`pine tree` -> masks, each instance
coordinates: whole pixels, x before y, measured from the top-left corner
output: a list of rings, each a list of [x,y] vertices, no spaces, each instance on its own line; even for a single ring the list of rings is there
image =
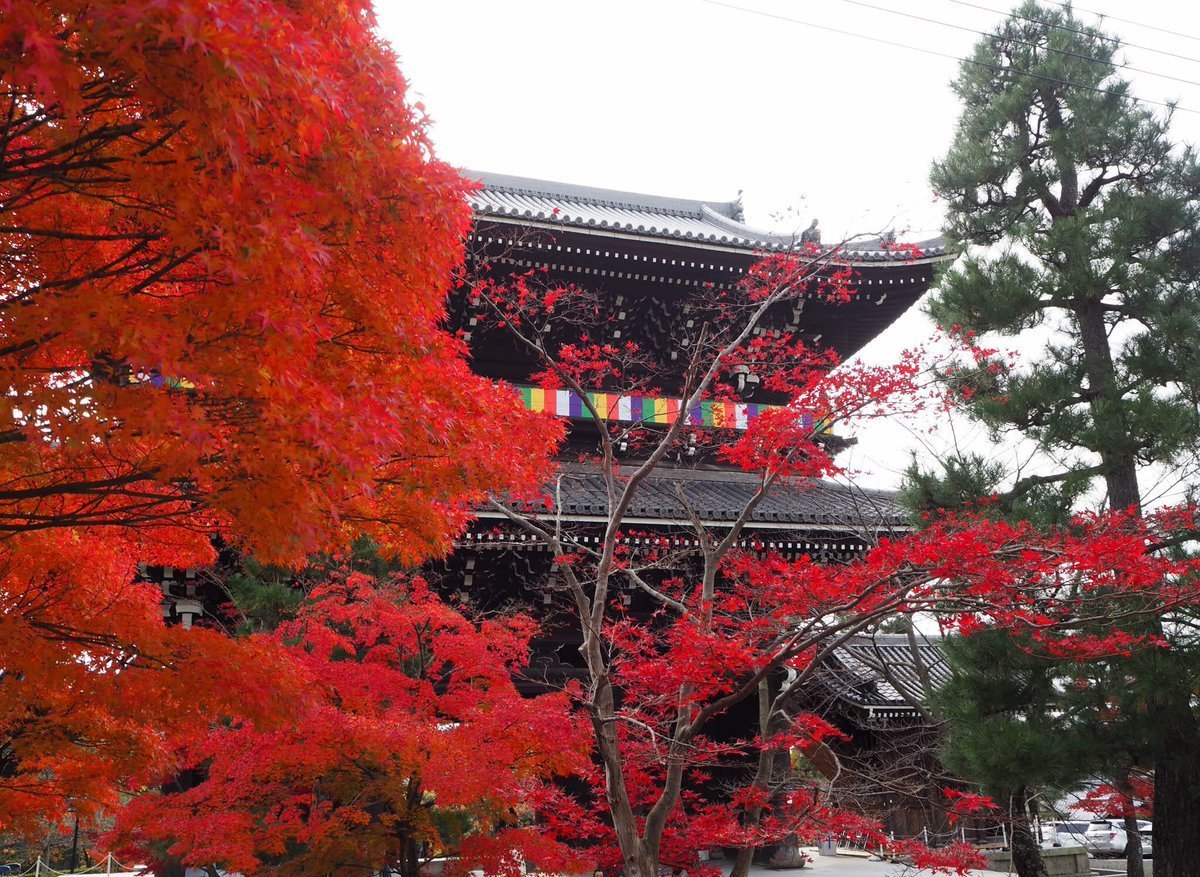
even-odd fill
[[[946,641],[944,649],[953,677],[934,695],[932,707],[946,722],[947,734],[941,757],[950,771],[978,782],[1005,812],[1009,829],[1013,864],[1019,877],[1045,877],[1047,870],[1037,840],[1030,828],[1035,809],[1033,805],[1041,790],[1078,783],[1090,750],[1078,736],[1063,732],[1068,718],[1058,710],[1057,665],[1020,647],[1006,630],[990,630]]]
[[[957,378],[972,411],[999,435],[1016,431],[1046,452],[1046,469],[1019,479],[1000,495],[1001,505],[1065,509],[1095,486],[1103,486],[1106,507],[1139,513],[1144,500],[1138,474],[1148,465],[1173,466],[1195,450],[1199,436],[1200,360],[1194,347],[1200,334],[1200,303],[1195,294],[1200,258],[1198,242],[1200,175],[1192,150],[1175,147],[1168,136],[1170,113],[1157,114],[1137,101],[1118,74],[1119,41],[1075,18],[1069,7],[1049,9],[1029,1],[976,47],[954,86],[964,105],[953,147],[933,168],[932,183],[949,201],[947,233],[965,252],[958,265],[946,273],[930,310],[938,323],[968,339],[988,332],[1016,337],[1039,325],[1053,331],[1040,356],[1012,365],[996,360],[978,360]],[[1159,874],[1200,874],[1200,724],[1194,709],[1188,635],[1169,620],[1154,632],[1173,638],[1172,652],[1134,658],[1121,666],[1140,693],[1155,726],[1156,840]]]
[[[1066,484],[1102,477],[1111,508],[1140,507],[1137,465],[1172,461],[1193,448],[1200,426],[1195,405],[1200,393],[1200,360],[1195,351],[1200,305],[1194,294],[1200,260],[1197,235],[1200,176],[1192,151],[1175,148],[1168,138],[1168,121],[1140,105],[1115,71],[1116,40],[1074,18],[1069,11],[1043,9],[1031,1],[1018,9],[994,36],[981,41],[954,87],[964,104],[954,145],[932,171],[932,185],[949,199],[947,236],[968,251],[957,267],[944,276],[930,311],[943,327],[1015,335],[1047,322],[1059,333],[1040,359],[1017,369],[989,363],[998,376],[993,391],[976,394],[975,412],[996,429],[1014,428],[1046,449],[1073,453],[1079,464],[1039,477],[1021,490],[1056,479]]]

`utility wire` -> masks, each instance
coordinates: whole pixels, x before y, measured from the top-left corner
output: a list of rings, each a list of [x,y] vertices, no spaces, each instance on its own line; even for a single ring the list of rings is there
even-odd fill
[[[1070,8],[1075,11],[1082,12],[1096,16],[1102,19],[1106,18],[1111,20],[1194,41],[1200,42],[1200,37],[1144,23],[1074,6],[1057,0],[1042,0],[1046,2],[1064,8]]]
[[[1101,63],[1113,69],[1121,69],[1195,86],[1200,88],[1200,81],[1159,73],[1149,70],[1098,58],[1080,53],[1046,47],[1046,51],[1061,55],[1095,63]],[[869,3],[864,0],[842,0],[846,3],[911,19],[971,33],[992,39],[996,34],[969,27]],[[1040,45],[1030,41],[1011,38],[1006,41],[1037,49]]]
[[[927,54],[952,60],[961,61],[962,59],[951,54],[867,35],[826,25],[819,24],[761,10],[741,6],[716,0],[699,0],[703,3],[736,11],[760,16],[790,23],[798,24],[826,31],[863,39],[878,43],[920,52]]]
[[[1189,56],[1126,41],[1122,39],[1104,34],[1098,34],[1100,39],[1118,44],[1122,47],[1132,48],[1173,58],[1193,63],[1200,63],[1200,59],[1193,56]],[[1013,17],[1027,22],[1042,23],[1038,20],[994,8],[963,0],[948,0],[952,3],[1004,17]],[[1078,35],[1095,35],[1081,30],[1060,25],[1051,26]],[[1065,8],[1066,4],[1051,0],[1043,0]],[[1174,34],[1199,41],[1200,39],[1183,34]],[[1114,20],[1131,23],[1124,19],[1113,18]],[[1073,7],[1073,11],[1089,12]],[[1090,12],[1092,14],[1104,17],[1101,13]],[[1167,33],[1175,33],[1170,31],[1163,31]]]
[[[1143,98],[1132,94],[1094,87],[1015,68],[1008,68],[927,48],[891,40],[756,9],[716,0],[698,0],[705,4],[843,35],[900,48],[1000,72],[1025,76],[1057,85],[1063,85],[1101,94],[1123,97],[1135,103],[1160,107],[1168,110],[1200,115],[1200,111],[1173,103]]]

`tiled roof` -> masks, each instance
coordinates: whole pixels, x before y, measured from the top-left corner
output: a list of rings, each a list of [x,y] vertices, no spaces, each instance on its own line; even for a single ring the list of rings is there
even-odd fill
[[[895,708],[911,708],[911,701],[923,702],[927,686],[921,675],[926,674],[929,689],[937,690],[950,679],[950,670],[937,639],[920,635],[916,637],[915,651],[906,634],[880,634],[872,636],[857,637],[840,646],[822,668],[821,675],[826,684],[842,699],[860,707]]]
[[[479,180],[484,186],[471,195],[471,203],[477,215],[500,217],[647,236],[700,242],[751,251],[786,251],[797,247],[799,234],[782,234],[755,229],[743,224],[741,202],[710,202],[637,194],[505,175],[467,171],[466,176]],[[839,257],[852,261],[908,261],[913,257],[907,252],[884,248],[880,239],[854,241],[843,247]],[[944,256],[948,252],[941,237],[916,243],[924,259]]]
[[[752,521],[760,525],[776,524],[788,528],[808,526],[858,531],[869,529],[907,527],[908,520],[890,492],[864,490],[815,479],[805,479],[778,483],[754,511]],[[716,524],[733,522],[757,489],[757,479],[740,472],[679,469],[659,469],[641,485],[627,514],[631,522],[681,522],[688,519],[677,491],[681,491],[692,512],[702,520]],[[607,499],[603,477],[589,467],[577,466],[564,469],[556,486],[563,517],[587,519],[607,515]]]

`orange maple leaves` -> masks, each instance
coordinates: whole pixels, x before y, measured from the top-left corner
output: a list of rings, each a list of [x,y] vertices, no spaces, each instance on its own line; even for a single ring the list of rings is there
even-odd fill
[[[46,829],[41,820],[60,816],[68,805],[84,820],[117,803],[121,780],[135,785],[157,781],[174,758],[172,737],[202,731],[215,713],[250,717],[269,723],[282,714],[289,691],[296,689],[298,674],[276,647],[259,637],[236,642],[213,630],[170,628],[163,625],[158,586],[134,582],[129,541],[65,537],[60,531],[25,534],[17,552],[6,546],[0,553],[2,611],[0,621],[0,824],[5,830],[32,834]]]
[[[443,300],[470,218],[462,182],[452,169],[432,159],[422,116],[404,102],[404,82],[362,4],[175,3],[11,3],[0,25],[0,43],[9,48],[1,72],[11,113],[0,171],[5,212],[0,374],[17,415],[0,427],[3,527],[145,523],[205,510],[204,530],[217,526],[264,558],[293,561],[343,539],[347,522],[414,558],[440,547],[462,521],[463,503],[508,474],[520,481],[546,446],[547,435],[522,416],[508,393],[469,375],[459,345],[439,329]],[[157,380],[161,375],[186,381],[183,390]]]
[[[255,661],[253,646],[163,630],[153,590],[131,585],[138,559],[193,566],[211,559],[213,534],[269,560],[293,562],[364,532],[407,560],[445,549],[470,508],[490,487],[538,482],[555,427],[524,415],[510,391],[470,375],[460,344],[441,330],[442,302],[471,217],[455,170],[433,159],[422,113],[405,102],[405,83],[364,2],[200,2],[196,0],[6,0],[0,3],[0,83],[5,115],[0,132],[0,384],[7,399],[0,426],[0,685],[0,796],[54,775],[36,811],[51,815],[104,798],[101,780],[129,779],[134,763],[157,763],[154,730],[223,706],[219,691],[175,670],[207,648],[233,668]],[[14,818],[0,801],[0,826]]]

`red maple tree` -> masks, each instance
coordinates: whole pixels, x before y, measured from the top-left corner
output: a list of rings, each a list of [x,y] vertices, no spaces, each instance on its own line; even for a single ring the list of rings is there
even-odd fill
[[[270,643],[257,638],[235,642],[217,631],[164,626],[158,588],[136,583],[126,544],[51,531],[26,534],[4,554],[0,627],[0,827],[9,834],[44,835],[46,819],[66,818],[68,810],[84,823],[116,804],[122,782],[137,786],[157,778],[163,766],[173,763],[173,736],[182,733],[201,733],[215,714],[238,715],[271,724],[286,715],[288,693],[298,681],[293,665]]]
[[[608,510],[600,524],[571,524],[551,494],[541,504],[492,500],[511,525],[542,541],[556,560],[553,576],[577,627],[587,680],[579,702],[591,722],[596,749],[592,798],[579,800],[561,794],[540,808],[547,827],[589,845],[596,860],[634,877],[657,877],[661,865],[695,868],[696,852],[715,844],[742,848],[733,874],[745,875],[756,847],[849,832],[911,856],[919,864],[963,869],[978,860],[962,845],[939,851],[890,842],[877,824],[839,808],[829,783],[788,770],[789,753],[815,752],[840,732],[792,700],[842,642],[897,615],[939,617],[945,628],[967,635],[986,624],[1008,628],[1053,653],[1082,659],[1162,646],[1149,638],[1103,631],[1116,605],[1127,615],[1146,615],[1196,600],[1195,563],[1155,557],[1146,546],[1194,524],[1195,510],[1181,509],[1145,522],[1119,515],[1077,519],[1061,530],[1048,531],[971,516],[949,517],[916,534],[881,539],[860,558],[836,566],[782,557],[745,528],[759,505],[781,486],[801,490],[810,478],[842,473],[828,429],[833,424],[941,399],[927,391],[927,365],[918,350],[891,367],[844,366],[828,351],[814,349],[795,334],[769,330],[769,314],[810,294],[838,301],[852,278],[834,250],[779,255],[763,261],[738,288],[689,298],[689,325],[699,327],[674,347],[682,360],[666,370],[633,343],[597,343],[607,311],[593,292],[556,285],[533,273],[507,282],[481,281],[475,289],[498,329],[508,332],[540,363],[542,388],[571,390],[579,399],[599,445],[584,465],[601,477]],[[685,467],[708,453],[755,474],[755,491],[733,519],[714,526],[690,508],[681,489],[685,533],[645,532],[627,520],[638,491],[665,463]],[[683,416],[663,423],[619,421],[597,406],[588,390],[679,397],[680,412],[708,400],[735,400],[736,377],[749,373],[793,402],[758,418],[733,440],[689,429]],[[741,702],[758,703],[758,727],[730,737],[713,728]],[[623,596],[633,590],[650,609],[649,617],[630,618]],[[737,780],[729,779],[729,764],[743,766]],[[576,337],[564,339],[563,324],[574,325]],[[551,318],[560,332],[544,331]]]
[[[364,532],[407,560],[443,549],[486,489],[535,480],[557,430],[523,417],[509,390],[470,375],[459,343],[441,330],[442,303],[469,221],[464,182],[433,156],[421,109],[409,103],[391,50],[374,34],[369,3],[176,0],[13,0],[0,4],[0,81],[5,105],[0,137],[0,377],[8,401],[0,427],[0,700],[0,829],[94,805],[104,778],[114,782],[138,759],[156,763],[161,750],[144,746],[166,717],[220,712],[222,676],[179,674],[198,651],[225,648],[229,667],[253,665],[262,646],[163,631],[154,587],[133,585],[137,560],[185,567],[211,560],[213,535],[270,561],[293,562]]]
[[[119,846],[160,861],[175,857],[195,867],[251,874],[354,874],[394,867],[406,877],[415,877],[428,854],[456,855],[461,865],[495,874],[518,874],[522,856],[546,865],[573,863],[572,854],[527,825],[531,803],[548,780],[580,769],[586,758],[585,735],[563,692],[523,698],[511,679],[526,663],[533,622],[518,615],[471,621],[432,593],[420,578],[379,580],[342,569],[314,589],[295,618],[279,627],[274,636],[300,666],[307,684],[294,721],[285,727],[262,729],[249,722],[214,728],[207,736],[182,741],[181,764],[203,777],[190,788],[143,794],[122,810],[112,840]],[[462,838],[445,830],[456,826]]]

